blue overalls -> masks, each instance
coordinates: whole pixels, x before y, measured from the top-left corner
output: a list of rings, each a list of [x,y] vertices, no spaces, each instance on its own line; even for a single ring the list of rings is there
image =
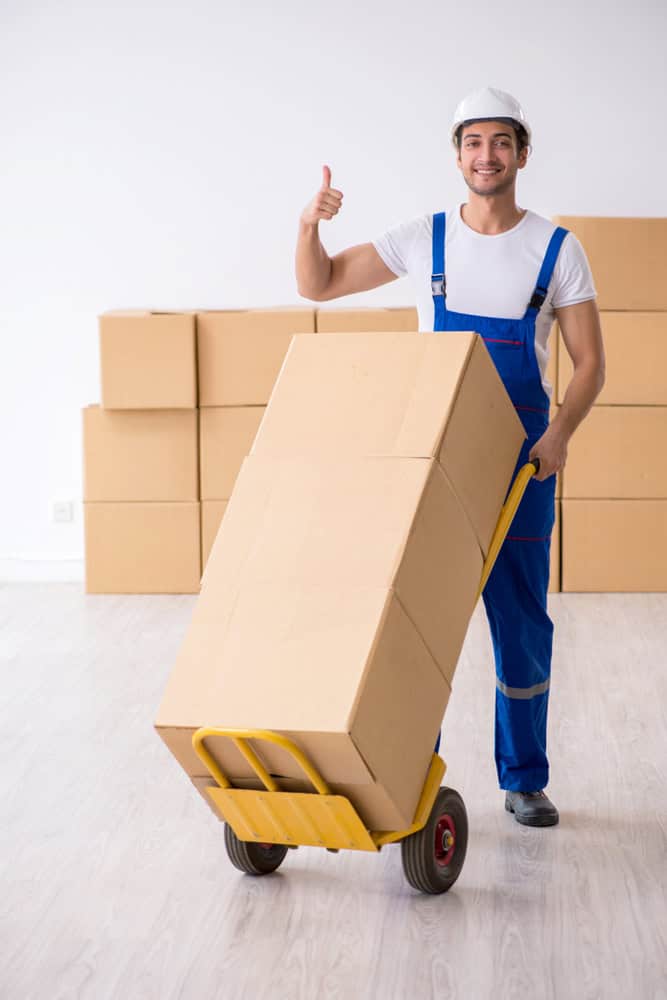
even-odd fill
[[[548,783],[548,762],[546,752],[546,725],[551,661],[553,626],[546,609],[549,568],[550,538],[554,520],[555,475],[541,482],[531,479],[484,590],[483,597],[492,637],[496,668],[495,759],[501,789],[529,792],[543,789]],[[553,233],[540,270],[533,295],[521,320],[487,317],[449,311],[446,306],[445,213],[433,215],[432,289],[434,302],[434,332],[470,330],[481,335],[527,433],[515,471],[528,460],[529,451],[549,424],[549,399],[544,390],[535,351],[535,320],[544,300],[562,242],[568,232],[559,226]]]

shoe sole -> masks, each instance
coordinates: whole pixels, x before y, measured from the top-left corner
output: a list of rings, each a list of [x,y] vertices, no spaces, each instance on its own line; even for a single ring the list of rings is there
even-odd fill
[[[559,821],[559,815],[551,816],[547,815],[532,817],[526,817],[519,814],[507,803],[505,803],[505,810],[514,816],[515,820],[522,825],[541,828],[558,825]]]

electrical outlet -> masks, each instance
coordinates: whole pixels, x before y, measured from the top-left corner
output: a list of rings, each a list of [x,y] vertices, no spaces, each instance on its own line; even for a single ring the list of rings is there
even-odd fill
[[[52,521],[58,523],[68,523],[73,521],[74,513],[74,506],[73,501],[69,500],[52,501],[51,510]]]

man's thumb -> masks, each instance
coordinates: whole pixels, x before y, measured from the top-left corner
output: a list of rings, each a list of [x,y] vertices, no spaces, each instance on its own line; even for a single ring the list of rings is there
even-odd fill
[[[331,170],[328,166],[324,165],[322,169],[323,169],[323,180],[322,185],[323,189],[331,187]]]

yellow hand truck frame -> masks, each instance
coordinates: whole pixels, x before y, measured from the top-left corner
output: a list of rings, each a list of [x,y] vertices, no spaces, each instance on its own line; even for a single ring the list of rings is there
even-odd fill
[[[348,797],[331,793],[329,786],[296,743],[283,735],[265,730],[202,727],[194,733],[192,741],[194,749],[216,784],[204,789],[215,811],[225,822],[225,843],[231,862],[244,873],[259,875],[275,871],[284,859],[289,848],[300,846],[324,847],[331,851],[348,849],[377,852],[387,844],[401,841],[404,875],[414,888],[427,893],[442,893],[453,885],[461,871],[467,846],[467,817],[463,800],[453,789],[440,787],[447,766],[437,753],[433,754],[412,825],[401,831],[369,831]],[[539,460],[532,460],[519,470],[499,517],[483,568],[477,596],[481,595],[529,481],[539,470]],[[249,740],[270,742],[288,752],[300,767],[313,787],[311,792],[282,792],[277,779],[270,775]],[[245,758],[263,785],[262,790],[234,787],[205,744],[210,737],[229,739]]]

